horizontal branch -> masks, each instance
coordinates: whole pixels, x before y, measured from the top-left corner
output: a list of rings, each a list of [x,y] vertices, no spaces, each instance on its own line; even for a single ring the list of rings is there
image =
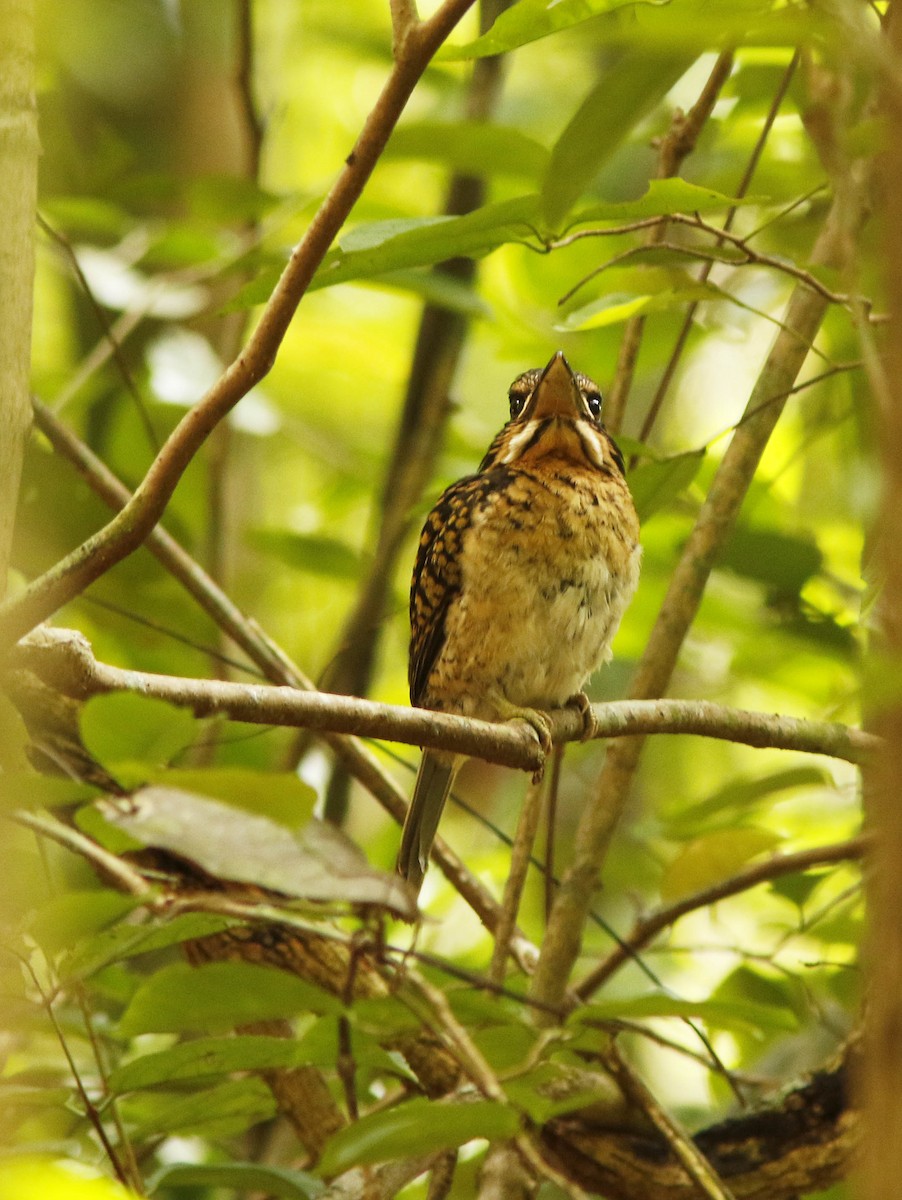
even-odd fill
[[[304,692],[292,688],[167,676],[119,668],[95,660],[88,640],[71,630],[45,630],[21,644],[12,664],[26,666],[67,695],[82,700],[98,694],[128,691],[191,709],[200,717],[220,715],[246,723],[300,728],[378,738],[477,757],[493,763],[534,772],[543,765],[543,755],[534,730],[524,720],[495,724],[470,718],[321,692]],[[878,745],[876,737],[842,724],[747,711],[701,701],[651,700],[614,702],[592,705],[595,738],[616,738],[639,734],[691,734],[753,746],[794,750],[859,763]],[[573,708],[563,708],[550,715],[555,742],[577,741],[585,735],[582,715]]]

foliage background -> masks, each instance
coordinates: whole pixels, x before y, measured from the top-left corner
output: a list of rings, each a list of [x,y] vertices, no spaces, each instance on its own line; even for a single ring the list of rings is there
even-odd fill
[[[491,205],[542,191],[564,229],[566,173],[584,174],[577,207],[638,201],[657,172],[658,141],[699,95],[722,43],[740,41],[732,71],[681,173],[690,184],[735,197],[764,128],[767,136],[734,228],[760,252],[802,267],[837,186],[877,139],[866,103],[873,81],[842,23],[796,6],[680,3],[618,7],[510,52],[498,104],[481,132],[463,123],[471,62],[446,55],[429,68],[342,237],[343,251],[385,245],[389,270],[329,286],[328,273],[304,299],[272,369],[187,470],[164,523],[304,670],[328,689],[346,666],[347,622],[373,559],[389,468],[424,297],[467,319],[440,444],[391,571],[369,695],[390,703],[406,702],[406,591],[419,523],[442,486],[473,468],[504,418],[509,380],[563,347],[574,367],[610,385],[626,318],[642,304],[648,316],[620,433],[643,512],[644,577],[615,645],[615,662],[592,682],[593,700],[624,696],[678,556],[766,354],[795,279],[722,246],[678,364],[657,418],[648,416],[688,307],[700,294],[693,277],[713,239],[671,226],[673,248],[636,255],[589,279],[606,259],[642,245],[643,231],[583,239],[542,254],[522,225],[480,259],[473,283],[430,270],[457,247],[439,235],[429,261],[411,264],[386,237],[441,214],[450,173],[461,169],[482,178]],[[229,360],[350,149],[391,65],[389,11],[379,0],[346,3],[214,0],[48,0],[39,7],[39,98],[42,151],[33,389],[131,487],[141,479],[161,442]],[[834,303],[762,462],[680,658],[671,694],[798,716],[859,723],[865,547],[876,500],[868,378],[861,365],[866,316]],[[692,1000],[721,1059],[757,1089],[820,1064],[846,1035],[856,1011],[861,913],[857,871],[851,865],[787,877],[691,915],[645,956],[658,981],[632,963],[604,988],[603,1001],[625,1018],[651,995]],[[846,763],[693,738],[652,738],[606,866],[595,913],[623,934],[638,913],[728,876],[762,855],[844,840],[860,826],[857,773]],[[11,1141],[104,1161],[79,1102],[59,1108],[70,1074],[44,1008],[24,1005],[40,982],[55,1006],[68,1049],[104,1095],[103,1072],[174,1042],[177,1034],[120,1020],[134,992],[170,962],[162,951],[89,970],[83,964],[124,911],[86,869],[22,836],[11,927],[30,970],[7,969],[15,1022],[8,1036]],[[110,571],[57,618],[88,635],[100,660],[173,675],[249,678],[213,624],[144,550]],[[220,1078],[216,1087],[122,1089],[119,1119],[138,1148],[145,1181],[166,1162],[237,1163],[257,1158],[273,1104],[261,1083]],[[317,741],[210,721],[181,725],[154,747],[134,729],[154,726],[109,703],[95,724],[103,762],[258,770],[248,803],[263,803],[273,773],[299,763],[298,804],[325,803],[333,763]],[[27,578],[40,573],[106,521],[105,508],[36,435],[29,446],[13,565]],[[516,774],[472,761],[458,790],[484,821],[451,807],[442,830],[477,875],[499,888],[524,784]],[[708,1066],[634,1036],[629,1049],[662,1100],[693,1126],[726,1112],[734,1097]],[[429,915],[417,945],[480,973],[492,944],[467,906],[433,869],[421,899]],[[556,863],[568,863],[576,821],[605,755],[602,743],[569,748],[558,801]],[[391,870],[398,831],[362,788],[352,788],[345,828],[378,867]],[[835,293],[861,292],[879,306],[874,228],[865,228],[849,271],[820,276]],[[597,112],[574,146],[579,170],[561,164],[564,131],[591,92]],[[542,941],[544,891],[536,873],[520,914],[528,935]],[[417,756],[395,746],[376,748],[407,790]],[[587,969],[612,945],[606,929],[590,926],[580,962]],[[651,1026],[699,1052],[697,1035],[667,1014]],[[360,1087],[364,1107],[386,1084],[377,1064],[366,1064],[376,1090]],[[472,12],[452,38],[460,46],[479,32]],[[537,23],[544,6],[520,0],[518,8]],[[774,96],[789,77],[788,92],[769,126]],[[84,1021],[102,1047],[97,1067]]]

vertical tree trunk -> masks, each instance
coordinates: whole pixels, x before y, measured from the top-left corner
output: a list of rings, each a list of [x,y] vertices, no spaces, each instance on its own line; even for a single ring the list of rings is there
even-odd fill
[[[867,817],[875,836],[869,892],[870,928],[865,1016],[866,1036],[861,1098],[866,1112],[859,1191],[862,1200],[881,1200],[898,1195],[902,1179],[902,906],[902,608],[902,98],[898,92],[902,58],[902,14],[897,3],[891,7],[888,32],[893,61],[884,101],[885,141],[879,190],[887,299],[891,321],[886,336],[884,387],[877,387],[879,441],[883,467],[883,492],[877,530],[879,567],[884,589],[879,605],[880,637],[874,678],[881,681],[878,695],[870,696],[874,727],[885,739],[884,747],[865,776]]]
[[[24,446],[30,423],[29,383],[34,264],[34,237],[39,147],[34,86],[34,0],[0,0],[0,168],[3,174],[0,189],[0,598],[4,595]]]

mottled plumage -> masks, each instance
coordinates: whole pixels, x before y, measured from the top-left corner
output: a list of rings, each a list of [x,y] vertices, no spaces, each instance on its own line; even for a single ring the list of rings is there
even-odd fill
[[[592,380],[573,372],[560,351],[543,370],[525,371],[510,388],[511,418],[492,443],[477,472],[458,481],[443,493],[422,530],[411,589],[410,697],[413,705],[490,720],[525,717],[547,741],[547,724],[542,714],[578,697],[589,675],[610,656],[610,644],[637,584],[639,568],[638,520],[625,479],[622,456],[600,421],[601,395]],[[425,752],[402,836],[397,870],[419,887],[444,803],[459,761],[452,754]]]

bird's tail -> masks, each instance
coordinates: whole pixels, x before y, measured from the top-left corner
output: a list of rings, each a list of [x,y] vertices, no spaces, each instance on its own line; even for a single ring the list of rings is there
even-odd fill
[[[456,772],[459,760],[427,750],[422,757],[411,801],[403,828],[396,869],[418,892],[424,878],[430,852],[442,812]]]

